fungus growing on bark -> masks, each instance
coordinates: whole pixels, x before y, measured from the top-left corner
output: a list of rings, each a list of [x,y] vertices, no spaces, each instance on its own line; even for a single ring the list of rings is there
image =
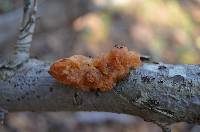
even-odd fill
[[[118,81],[122,79],[128,74],[130,69],[139,67],[141,64],[140,57],[137,53],[132,51],[128,51],[127,47],[121,46],[115,46],[111,51],[105,54],[95,57],[97,58],[92,58],[81,55],[75,55],[68,58],[61,59],[57,60],[54,64],[52,64],[50,68],[49,73],[51,75],[57,80],[61,83],[75,87],[84,91],[99,91],[104,92],[110,90],[115,86]]]

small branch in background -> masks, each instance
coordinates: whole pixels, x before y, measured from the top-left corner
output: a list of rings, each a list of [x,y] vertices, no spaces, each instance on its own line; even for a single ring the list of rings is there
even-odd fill
[[[150,61],[151,59],[151,57],[149,56],[141,55],[140,58],[141,61]]]
[[[22,22],[18,39],[15,46],[15,52],[13,56],[9,61],[4,63],[5,64],[0,65],[0,67],[2,67],[12,69],[20,65],[24,62],[28,60],[29,58],[29,53],[32,41],[32,39],[35,27],[36,20],[37,4],[37,0],[24,0],[24,12]]]
[[[140,59],[141,61],[145,63],[148,63],[159,64],[158,62],[154,61],[153,60],[150,56],[142,55],[141,54]]]
[[[0,107],[0,125],[3,125],[5,120],[6,114],[8,113],[6,109],[5,111],[4,109]]]

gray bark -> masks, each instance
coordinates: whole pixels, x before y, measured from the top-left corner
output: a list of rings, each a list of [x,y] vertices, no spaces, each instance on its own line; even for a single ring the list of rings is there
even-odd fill
[[[69,86],[64,86],[53,79],[48,73],[49,63],[31,59],[17,70],[10,70],[2,68],[1,70],[0,93],[0,106],[5,109],[11,112],[18,111],[104,111],[129,114],[139,116],[143,118],[147,121],[151,121],[158,124],[169,124],[180,121],[185,121],[191,123],[200,123],[200,65],[180,65],[158,64],[145,64],[141,67],[135,70],[131,70],[129,75],[124,80],[120,81],[114,89],[108,92],[103,93],[93,92],[83,92]],[[12,74],[11,79],[9,76]]]

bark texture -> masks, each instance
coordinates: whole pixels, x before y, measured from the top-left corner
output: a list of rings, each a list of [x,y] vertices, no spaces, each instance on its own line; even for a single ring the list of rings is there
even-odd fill
[[[106,93],[90,92],[83,92],[74,88],[60,84],[53,79],[48,73],[50,63],[39,61],[40,60],[31,59],[16,70],[11,70],[4,68],[0,69],[1,74],[0,75],[1,79],[0,84],[0,106],[5,109],[11,112],[18,111],[104,111],[129,114],[139,116],[143,118],[147,121],[151,121],[160,124],[169,124],[180,121],[185,121],[191,123],[200,123],[200,65],[179,65],[157,64],[145,64],[137,70],[131,70],[129,75],[124,80],[120,81],[114,89]]]

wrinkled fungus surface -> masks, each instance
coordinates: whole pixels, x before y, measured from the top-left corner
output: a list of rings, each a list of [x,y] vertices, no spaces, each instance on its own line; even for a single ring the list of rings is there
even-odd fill
[[[121,46],[115,46],[111,51],[105,54],[95,57],[97,58],[92,58],[81,55],[75,55],[68,58],[61,59],[56,61],[55,63],[51,65],[49,72],[55,79],[64,84],[68,85],[73,86],[84,91],[99,91],[103,92],[111,90],[116,84],[119,80],[123,79],[129,72],[130,67],[131,68],[136,68],[140,66],[141,64],[140,58],[139,54],[136,53],[132,51],[128,51],[127,47]]]

